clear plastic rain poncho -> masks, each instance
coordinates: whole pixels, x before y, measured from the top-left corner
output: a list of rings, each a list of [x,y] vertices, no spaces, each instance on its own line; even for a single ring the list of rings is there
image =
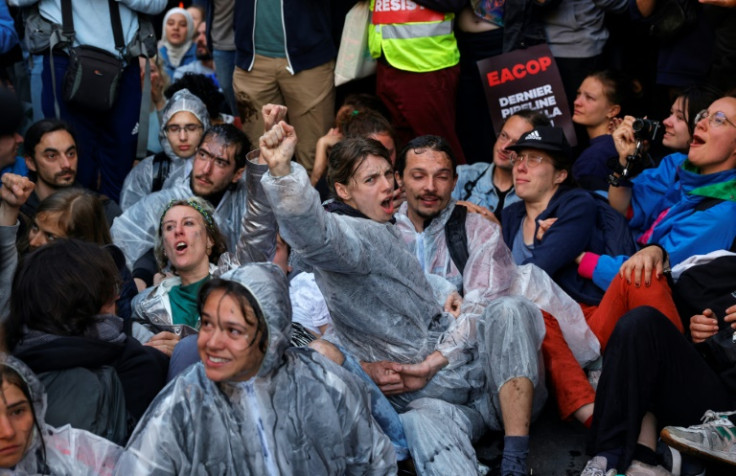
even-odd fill
[[[600,344],[590,329],[579,305],[556,284],[543,270],[532,264],[517,266],[514,262],[509,249],[504,243],[500,228],[479,214],[468,213],[465,222],[469,252],[469,258],[461,275],[449,254],[444,228],[456,205],[453,201],[419,234],[407,215],[408,204],[403,203],[395,217],[403,239],[420,262],[425,272],[445,277],[458,289],[462,289],[464,293],[463,311],[479,313],[492,300],[502,296],[523,296],[553,316],[558,320],[565,339],[579,363],[584,367],[600,356]]]
[[[25,364],[11,356],[0,354],[0,364],[11,368],[27,383],[36,420],[38,424],[33,430],[29,446],[20,462],[11,470],[0,468],[0,474],[27,475],[81,476],[110,475],[122,451],[122,448],[103,438],[86,431],[73,428],[67,425],[57,429],[45,424],[44,419],[46,408],[46,394],[42,383]],[[42,451],[41,437],[45,447],[45,460]],[[41,435],[37,429],[41,428]]]
[[[292,173],[283,177],[264,176],[262,182],[277,219],[281,236],[290,244],[300,268],[313,272],[331,311],[337,343],[359,360],[371,362],[385,360],[403,363],[418,363],[436,349],[450,362],[420,391],[389,397],[398,411],[416,410],[401,415],[412,456],[423,474],[472,474],[478,471],[471,439],[483,425],[496,429],[502,428],[498,391],[509,379],[526,376],[535,386],[534,411],[540,411],[547,393],[540,381],[540,350],[545,331],[541,313],[532,303],[522,298],[503,297],[495,300],[480,314],[464,313],[457,319],[444,312],[416,258],[402,241],[399,231],[393,224],[324,212],[302,166],[292,163]],[[427,417],[414,418],[423,412]]]
[[[176,92],[166,103],[162,111],[161,124],[158,135],[163,151],[169,159],[169,176],[181,177],[184,175],[177,172],[185,167],[185,164],[191,161],[191,157],[185,159],[178,156],[174,153],[166,132],[166,127],[170,119],[176,114],[183,111],[193,114],[199,121],[205,132],[210,126],[209,114],[204,103],[187,89],[183,89]],[[144,159],[131,170],[126,177],[121,191],[120,206],[122,210],[126,210],[152,192],[153,184],[157,172],[154,162],[154,155]],[[163,183],[165,188],[173,186],[175,182],[167,180]],[[192,144],[193,149],[199,144]]]
[[[242,219],[237,244],[233,251],[227,251],[220,256],[217,265],[210,264],[210,275],[216,277],[243,264],[254,262],[270,262],[274,256],[277,230],[274,216],[259,182],[267,166],[248,161],[245,177],[246,187],[248,191],[248,200],[247,209]],[[198,330],[182,324],[173,324],[172,312],[168,294],[172,287],[182,284],[178,275],[164,280],[157,285],[147,288],[134,297],[131,303],[133,317],[136,321],[133,326],[133,336],[142,343],[148,342],[153,335],[162,331],[170,331],[184,338]],[[159,215],[157,228],[161,218]]]
[[[114,244],[122,250],[126,258],[126,263],[131,271],[136,261],[144,254],[153,247],[162,212],[171,200],[186,199],[194,195],[190,186],[190,176],[180,179],[175,186],[150,194],[128,209],[113,222],[111,233]],[[235,250],[240,236],[240,227],[247,208],[253,204],[247,200],[250,187],[258,186],[258,181],[268,167],[249,160],[246,163],[246,170],[234,189],[229,189],[222,198],[215,211],[214,218],[228,245],[228,250]],[[248,232],[272,240],[274,236],[257,229]],[[248,176],[252,175],[253,181],[248,182]]]
[[[229,272],[221,277],[241,283],[255,296],[267,321],[269,335],[267,351],[258,374],[246,382],[213,382],[207,378],[200,361],[168,385],[154,401],[135,430],[115,472],[120,475],[147,474],[246,474],[270,476],[291,475],[396,474],[394,447],[371,416],[368,394],[356,378],[315,352],[300,348],[288,348],[291,329],[291,314],[286,277],[278,267],[269,263],[247,265]]]

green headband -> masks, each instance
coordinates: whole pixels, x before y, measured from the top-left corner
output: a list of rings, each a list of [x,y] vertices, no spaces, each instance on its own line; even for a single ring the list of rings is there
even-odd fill
[[[207,228],[214,237],[215,233],[215,224],[212,215],[192,198],[190,198],[185,200],[177,199],[170,201],[163,211],[161,215],[159,226],[159,234],[161,233],[161,229],[165,215],[172,207],[181,205],[184,206],[189,206],[199,212],[202,216],[205,222]]]

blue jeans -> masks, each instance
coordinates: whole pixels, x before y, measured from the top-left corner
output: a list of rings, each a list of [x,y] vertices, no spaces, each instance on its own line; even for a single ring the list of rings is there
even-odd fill
[[[409,455],[408,445],[401,420],[395,409],[355,358],[340,347],[340,350],[344,357],[343,368],[355,375],[365,382],[371,398],[371,411],[372,415],[381,428],[391,441],[394,446],[398,461],[407,459]]]
[[[232,85],[233,75],[235,64],[235,51],[219,50],[215,49],[213,52],[213,57],[215,64],[215,68],[217,79],[233,115],[237,116],[238,112]]]
[[[42,103],[42,93],[43,85],[42,81],[43,61],[43,55],[32,55],[32,67],[30,71],[31,97],[33,112],[33,123],[37,122],[45,117],[43,112]]]

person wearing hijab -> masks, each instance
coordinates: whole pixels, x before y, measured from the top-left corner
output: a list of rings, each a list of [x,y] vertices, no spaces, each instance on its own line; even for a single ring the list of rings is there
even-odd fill
[[[189,12],[185,9],[176,7],[169,10],[166,14],[163,21],[163,36],[159,50],[160,56],[163,58],[165,71],[168,74],[169,78],[173,78],[175,72],[178,67],[188,64],[196,60],[196,46],[192,41],[194,33],[194,22]]]

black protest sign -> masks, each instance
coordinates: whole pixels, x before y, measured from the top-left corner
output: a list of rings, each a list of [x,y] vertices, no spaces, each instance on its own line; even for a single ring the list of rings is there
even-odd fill
[[[515,112],[522,109],[537,110],[546,114],[555,126],[562,128],[569,143],[574,146],[577,142],[565,92],[554,58],[546,44],[536,46],[488,58],[477,62],[489,106],[490,116],[497,135],[500,131],[505,120]]]

